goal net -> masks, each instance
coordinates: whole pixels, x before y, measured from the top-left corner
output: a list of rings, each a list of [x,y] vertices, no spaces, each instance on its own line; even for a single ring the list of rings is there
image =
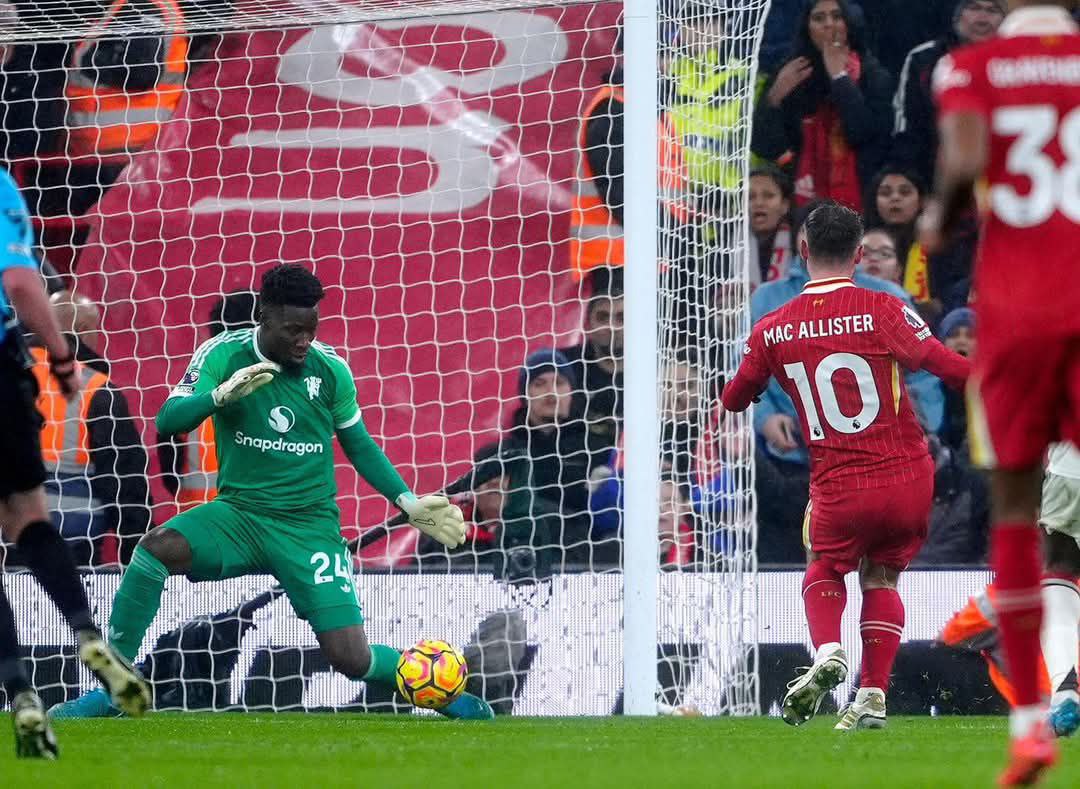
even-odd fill
[[[621,711],[623,683],[622,435],[636,428],[622,419],[624,188],[657,178],[658,414],[657,709],[692,705],[709,715],[757,713],[753,442],[748,417],[715,418],[720,386],[736,369],[748,327],[746,180],[755,59],[768,0],[659,1],[656,129],[626,129],[622,109],[635,93],[622,80],[622,3],[503,0],[158,0],[35,2],[8,7],[2,22],[6,159],[30,204],[59,315],[80,346],[87,391],[70,407],[42,398],[50,424],[43,435],[53,517],[81,561],[99,621],[106,624],[125,561],[141,533],[213,494],[217,481],[213,441],[239,440],[201,428],[186,436],[159,436],[153,418],[200,343],[224,329],[252,325],[252,299],[264,272],[281,261],[304,264],[325,284],[318,337],[349,362],[367,427],[418,494],[446,490],[467,512],[469,541],[451,553],[392,521],[396,512],[336,453],[342,533],[356,551],[352,568],[318,552],[309,558],[315,584],[355,572],[370,641],[403,648],[421,638],[442,638],[463,648],[471,668],[470,688],[512,714],[609,714]],[[161,709],[402,709],[392,692],[335,675],[266,567],[250,575],[211,583],[172,577],[140,653]],[[50,704],[94,687],[58,614],[9,550],[3,574],[40,692]],[[659,173],[641,172],[623,156],[623,138],[644,133],[658,145]],[[260,445],[265,462],[289,463],[288,421],[270,416]]]

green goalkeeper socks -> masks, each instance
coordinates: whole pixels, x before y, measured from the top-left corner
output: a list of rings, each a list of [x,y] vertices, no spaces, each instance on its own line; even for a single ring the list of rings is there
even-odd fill
[[[166,567],[148,551],[140,547],[136,547],[113,601],[113,609],[109,625],[109,643],[129,661],[134,661],[147,629],[158,612],[163,588],[169,573]]]
[[[376,644],[370,646],[371,662],[368,670],[362,680],[385,683],[395,687],[396,681],[396,668],[401,656],[400,652],[386,645]]]

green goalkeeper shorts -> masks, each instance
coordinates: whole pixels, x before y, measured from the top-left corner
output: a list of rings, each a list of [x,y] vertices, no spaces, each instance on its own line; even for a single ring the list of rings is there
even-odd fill
[[[267,573],[275,577],[284,589],[298,616],[308,621],[316,633],[364,623],[352,574],[352,557],[340,532],[337,509],[289,514],[271,514],[238,506],[234,503],[218,499],[179,514],[164,525],[185,536],[193,553],[189,578],[195,581],[220,580],[252,574]]]

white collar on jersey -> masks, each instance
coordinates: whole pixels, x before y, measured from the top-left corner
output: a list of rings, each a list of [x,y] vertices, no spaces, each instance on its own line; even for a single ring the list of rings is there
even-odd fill
[[[803,293],[821,294],[831,292],[842,288],[855,287],[853,280],[847,277],[835,277],[809,281],[805,286],[804,284]]]
[[[1074,33],[1078,31],[1078,26],[1068,12],[1060,6],[1046,5],[1021,7],[1009,13],[998,29],[998,36],[1003,37],[1055,35]]]
[[[252,338],[254,352],[259,360],[262,362],[270,362],[271,360],[266,357],[261,351],[259,344],[259,338],[260,326],[255,326],[253,333]]]

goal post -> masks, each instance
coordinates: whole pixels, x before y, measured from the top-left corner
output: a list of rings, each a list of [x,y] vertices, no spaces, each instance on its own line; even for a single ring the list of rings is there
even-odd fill
[[[315,448],[289,446],[289,421],[268,415],[266,436],[158,436],[153,418],[198,346],[220,329],[252,322],[249,294],[272,265],[291,261],[311,268],[326,287],[319,332],[352,369],[366,426],[418,494],[445,489],[467,512],[471,533],[465,550],[450,553],[421,540],[334,450],[343,536],[359,548],[354,568],[370,641],[405,648],[420,638],[443,638],[465,649],[479,691],[510,714],[654,714],[692,705],[707,714],[758,714],[756,569],[753,437],[749,414],[715,418],[721,382],[735,372],[749,327],[747,182],[756,57],[769,0],[454,0],[145,0],[146,7],[179,7],[184,27],[170,29],[153,13],[122,14],[103,25],[110,3],[19,3],[18,22],[0,17],[7,83],[29,91],[6,103],[8,162],[32,206],[41,253],[75,294],[57,296],[69,332],[80,337],[88,377],[103,369],[95,387],[122,396],[132,418],[100,446],[105,431],[79,427],[101,403],[50,411],[57,444],[46,446],[54,519],[80,559],[99,622],[107,625],[121,560],[148,520],[158,526],[217,485],[212,441],[247,441],[278,463]],[[181,709],[406,709],[390,694],[331,673],[311,632],[263,567],[248,577],[203,583],[172,577],[140,655],[157,687],[158,707]],[[74,52],[88,43],[151,40],[172,33],[190,39],[182,93],[137,151],[70,154],[77,124],[63,88],[77,70]],[[72,636],[11,553],[2,566],[38,689],[50,704],[94,687],[75,662]],[[604,238],[626,251],[608,267],[574,258],[572,238]],[[316,583],[348,570],[324,554],[310,556]],[[598,143],[589,126],[599,106],[608,137]],[[621,171],[595,172],[597,149]]]

